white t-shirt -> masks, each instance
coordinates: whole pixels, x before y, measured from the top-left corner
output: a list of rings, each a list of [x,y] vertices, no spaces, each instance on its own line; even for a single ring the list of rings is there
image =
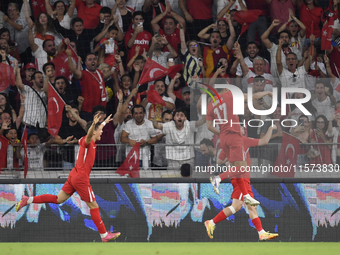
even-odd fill
[[[146,141],[153,137],[157,136],[157,132],[154,128],[152,122],[146,119],[145,119],[143,124],[141,125],[136,125],[135,120],[133,119],[127,122],[123,130],[129,134],[127,138],[138,141],[142,140],[142,139]],[[147,156],[150,160],[150,146],[148,145],[144,145],[146,146],[141,146],[140,151],[140,161],[141,159]],[[129,144],[128,144],[127,143],[126,152],[126,157],[132,148]]]
[[[316,111],[316,116],[323,115],[329,120],[334,114],[334,107],[331,102],[330,98],[327,95],[327,97],[324,101],[320,102],[319,103],[318,98],[315,98],[312,102],[313,106],[316,108],[317,112]]]
[[[286,69],[284,67],[280,76],[279,77],[281,82],[281,86],[284,88],[305,88],[305,77],[307,73],[304,66],[300,66],[302,67],[298,67],[294,73],[292,73]]]
[[[271,57],[271,73],[273,77],[278,78],[279,76],[276,63],[276,55],[278,47],[279,46],[273,43],[271,48],[267,49],[270,53]],[[281,50],[281,61],[284,69],[288,69],[288,67],[286,64],[286,57],[282,49]],[[298,49],[289,47],[293,53],[295,53],[297,56],[298,61],[299,61],[303,58],[302,57]]]
[[[163,132],[166,136],[166,144],[173,145],[179,145],[177,146],[166,146],[166,158],[173,160],[185,160],[190,159],[194,157],[194,150],[192,146],[182,146],[180,145],[194,144],[194,134],[197,130],[195,126],[196,121],[190,121],[190,123],[187,119],[184,123],[184,126],[182,130],[177,129],[174,120],[167,123],[163,124]]]
[[[34,148],[28,146],[27,149],[27,153],[29,170],[32,171],[44,171],[43,158],[44,160],[44,154],[46,150],[46,148],[44,144],[41,144]],[[21,155],[24,159],[24,148],[22,148],[20,152]]]
[[[149,117],[152,111],[155,111],[155,116],[156,120],[160,122],[162,121],[161,118],[163,112],[167,110],[167,108],[159,104],[155,105],[154,105],[149,102],[148,103],[146,106],[146,112],[145,119],[149,119]],[[168,102],[174,104],[174,102],[172,98],[171,97],[167,97],[163,95],[162,99],[166,102]]]
[[[70,21],[71,23],[71,17],[67,14],[69,13],[66,13],[63,18],[62,21],[59,22],[60,26],[64,28],[69,30],[70,29],[71,29]],[[53,19],[53,14],[52,17]]]
[[[254,78],[254,77],[258,76],[255,73],[250,70],[249,71],[246,76],[243,77],[242,82],[242,88],[244,93],[247,93],[247,88],[252,86]],[[263,76],[265,78],[265,82],[266,84],[264,90],[265,91],[273,91],[273,85],[275,84],[274,79],[272,75],[268,73],[265,73],[260,76]]]
[[[305,77],[305,84],[307,89],[311,91],[311,90],[315,90],[315,86],[316,82],[319,77],[320,76],[316,77],[311,75],[307,73]],[[318,67],[319,67],[324,74],[327,74],[326,69],[324,64],[320,62],[317,62]],[[315,70],[315,60],[312,64],[311,62],[310,68],[313,70]]]
[[[248,58],[250,57],[245,57],[247,58],[244,58],[245,63],[252,72],[253,70],[253,62]],[[243,72],[240,64],[240,62],[237,67],[236,76],[243,76]],[[264,71],[267,71],[267,66],[268,64],[268,69],[270,69],[268,60],[264,59],[266,62],[266,70]]]
[[[46,50],[45,52],[42,47],[38,47],[38,49],[34,52],[32,52],[32,54],[35,58],[35,61],[37,65],[39,71],[43,72],[43,65],[48,62]]]

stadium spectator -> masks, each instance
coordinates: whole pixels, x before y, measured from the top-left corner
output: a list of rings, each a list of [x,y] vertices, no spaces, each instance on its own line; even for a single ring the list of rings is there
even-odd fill
[[[48,62],[44,64],[42,68],[45,78],[46,78],[47,74],[47,70],[49,70],[48,82],[49,82],[53,85],[55,85],[55,66],[53,62]]]
[[[15,62],[18,62],[15,58],[10,55],[9,54],[9,46],[7,40],[3,38],[0,38],[0,51],[1,63],[11,65],[14,69],[15,65]],[[10,85],[9,83],[8,85]]]
[[[36,133],[29,133],[27,139],[27,149],[28,167],[28,171],[44,171],[44,167],[45,167],[47,163],[44,159],[44,155],[46,151],[46,146],[52,144],[54,141],[54,139],[50,139],[45,143],[40,143],[40,139]],[[24,148],[21,148],[21,150],[17,150],[16,153],[16,157],[19,159],[24,159],[25,155],[24,150]]]
[[[156,35],[152,37],[152,42],[147,55],[150,59],[163,66],[163,67],[167,67],[168,58],[174,58],[178,57],[176,52],[168,42],[165,36],[163,35],[160,36],[156,34]],[[165,51],[165,49],[166,45],[169,51]]]
[[[175,108],[174,102],[172,98],[166,95],[166,86],[163,80],[156,80],[154,84],[155,91],[158,93],[164,102],[166,106],[164,108],[164,106],[160,104],[156,104],[156,105],[149,102],[149,93],[148,95],[141,103],[142,106],[146,108],[146,113],[145,118],[151,120],[151,114],[155,116],[154,117],[157,121],[161,122],[162,120],[162,113],[167,110],[173,111]]]
[[[180,24],[181,51],[182,55],[182,62],[184,62],[184,66],[183,77],[185,81],[188,86],[194,86],[194,81],[192,78],[197,76],[198,77],[202,74],[204,78],[205,76],[205,70],[203,67],[203,63],[201,49],[199,44],[198,41],[192,40],[187,41],[186,43],[184,29]]]
[[[180,42],[181,44],[180,32],[180,28],[178,28],[182,26],[185,31],[186,24],[184,19],[179,15],[173,11],[171,9],[169,2],[167,2],[166,5],[166,11],[154,18],[151,22],[153,32],[162,36],[165,36],[168,43],[168,45],[165,45],[164,51],[169,51],[171,52],[169,47],[167,46],[171,46],[178,54],[179,46]],[[162,29],[159,24],[162,20],[164,24]],[[179,27],[176,24],[178,23]]]
[[[296,121],[297,122],[299,117],[303,114],[301,110],[295,105],[290,105],[290,111],[288,112],[287,119],[292,119]],[[308,118],[310,122],[314,121],[315,119],[317,110],[316,109],[313,105],[311,100],[303,104],[302,105],[313,115],[309,115]],[[294,93],[292,96],[293,99],[298,99],[303,98],[306,96],[302,93]]]
[[[51,40],[58,46],[62,40],[62,38],[56,31],[54,26],[53,25],[53,19],[46,12],[46,8],[43,12],[39,12],[38,16],[34,18],[36,19],[34,23],[30,17],[28,0],[24,0],[24,7],[26,20],[29,28],[33,29],[34,42],[39,46],[42,47],[43,42],[47,39]],[[58,20],[57,23],[59,24]],[[31,41],[30,44],[31,46]]]
[[[158,169],[162,169],[167,167],[168,166],[168,162],[166,156],[166,145],[165,147],[166,142],[166,138],[164,134],[159,130],[156,130],[160,132],[159,133],[157,137],[158,139],[158,143],[154,144],[154,153],[153,162],[154,166]],[[162,123],[166,123],[171,122],[173,118],[172,111],[167,110],[162,113]],[[153,121],[154,116],[155,118],[154,114],[150,116]]]
[[[128,50],[128,54],[127,61],[131,61],[130,60],[133,56],[136,50],[136,47],[139,46],[139,50],[138,55],[142,55],[141,54],[145,49],[146,53],[149,49],[150,40],[152,39],[152,35],[148,32],[143,29],[144,19],[144,15],[141,11],[137,11],[133,13],[133,18],[132,22],[133,22],[132,28],[127,31],[125,35],[125,43],[126,47]]]
[[[62,155],[63,160],[62,164],[63,170],[69,170],[73,168],[75,164],[75,147],[78,147],[78,140],[82,137],[86,135],[85,129],[86,127],[86,123],[82,122],[83,126],[76,120],[79,119],[73,116],[79,116],[79,112],[76,105],[65,105],[66,116],[67,120],[63,120],[63,124],[62,124],[58,134],[55,138],[55,143],[61,145],[66,144],[71,146],[61,146],[60,151]]]
[[[282,57],[281,50],[284,43],[284,40],[280,38],[279,41],[276,57],[276,62],[277,70],[279,75],[281,87],[285,88],[289,87],[294,88],[304,88],[306,87],[305,83],[305,79],[308,71],[310,67],[310,61],[311,57],[310,55],[310,51],[306,51],[304,54],[304,65],[299,67],[298,66],[298,58],[296,54],[292,52],[285,54],[285,58],[287,69],[283,67],[282,62],[281,55]],[[312,34],[310,38],[314,37]]]
[[[270,74],[265,72],[266,61],[261,57],[258,56],[254,58],[253,62],[254,66],[254,71],[251,71],[245,62],[240,48],[240,45],[236,42],[234,47],[236,52],[235,51],[235,56],[238,60],[240,64],[243,73],[242,86],[243,91],[246,92],[248,87],[251,87],[253,83],[256,76],[261,76],[265,78],[265,81],[266,85],[264,89],[266,91],[272,91],[273,86],[275,86],[274,77]]]
[[[82,92],[81,96],[85,99],[82,107],[81,117],[87,121],[91,121],[93,117],[92,112],[93,107],[97,105],[101,105],[106,108],[107,100],[107,93],[104,81],[111,75],[116,71],[111,71],[104,74],[97,70],[97,57],[92,53],[88,54],[85,59],[86,70],[82,70],[76,69],[72,59],[72,53],[70,49],[66,49],[66,53],[68,57],[68,63],[70,70],[73,74],[75,78],[79,80]]]
[[[144,14],[145,20],[145,25],[144,29],[149,32],[151,33],[152,31],[152,26],[151,21],[157,16],[161,14],[163,14],[168,15],[169,11],[166,7],[165,1],[163,0],[145,0],[142,10]],[[163,18],[158,21],[158,22],[160,26]],[[170,8],[171,11],[171,6],[169,6]]]
[[[205,138],[200,141],[200,150],[202,155],[209,158],[209,166],[213,166],[216,167],[217,165],[217,160],[222,150],[223,149],[217,149],[214,145],[213,141],[209,139]]]
[[[91,42],[94,41],[99,42],[106,34],[109,26],[102,30],[100,26],[98,26],[94,29],[85,29],[83,24],[84,20],[78,17],[74,17],[71,22],[71,30],[68,30],[60,26],[59,22],[56,20],[54,20],[54,25],[55,29],[71,42],[75,42],[77,50],[77,54],[84,60],[86,56],[89,52],[92,52],[91,47]],[[112,19],[110,26],[115,22]]]
[[[311,124],[309,121],[308,117],[305,115],[301,115],[298,120],[298,126],[296,127],[291,129],[290,133],[294,136],[299,139],[302,144],[300,144],[299,152],[297,156],[297,161],[296,165],[299,167],[309,163],[309,157],[308,153],[309,149],[308,143],[310,143],[311,139],[310,135],[311,133]]]
[[[112,13],[113,13],[119,16],[119,25],[124,35],[127,32],[131,23],[132,17],[132,15],[135,10],[128,6],[126,6],[126,4],[127,0],[116,0],[113,7],[112,8]],[[109,2],[108,3],[104,5],[102,3],[102,6],[109,6]],[[102,2],[104,1],[108,1],[110,0],[102,0]]]
[[[340,112],[339,107],[333,114],[333,116],[329,119],[328,123],[328,127],[326,135],[329,137],[332,137],[332,144],[333,142],[332,149],[332,153],[331,155],[333,164],[340,164],[340,139],[339,135],[340,119]]]
[[[259,50],[258,46],[256,42],[248,42],[247,45],[246,52],[248,56],[243,59],[245,63],[252,72],[254,72],[254,59],[258,56]],[[241,82],[243,75],[242,69],[238,59],[234,60],[237,62],[237,66],[236,70],[232,67],[235,66],[235,61],[234,63],[230,70],[230,74],[236,74],[236,79],[235,81],[237,86],[241,88]],[[267,59],[263,59],[266,61],[265,69],[265,73],[269,73],[270,75],[270,67],[269,63]]]
[[[153,119],[153,124],[154,128],[161,130],[164,135],[166,135],[166,144],[171,146],[166,146],[166,157],[168,161],[168,170],[176,170],[180,169],[181,165],[186,163],[190,164],[194,169],[194,147],[189,145],[194,144],[194,134],[197,130],[197,128],[205,123],[205,118],[197,121],[188,121],[186,117],[186,113],[184,109],[177,108],[174,112],[173,116],[173,121],[166,123],[162,124],[157,122],[156,118]]]
[[[151,121],[145,119],[145,114],[146,112],[144,107],[140,105],[135,105],[132,109],[132,114],[133,118],[126,123],[121,135],[121,143],[127,144],[126,151],[126,157],[134,145],[138,142],[140,143],[140,166],[145,170],[149,169],[150,165],[150,145],[157,143],[157,132],[154,128]]]
[[[279,28],[278,33],[287,29],[290,33],[291,36],[290,40],[291,44],[290,46],[299,50],[300,51],[300,55],[302,55],[306,32],[306,26],[298,19],[295,16],[292,9],[289,9],[289,17],[287,22],[283,23],[283,25]]]
[[[174,93],[174,83],[175,85],[177,79],[179,79],[181,75],[179,73],[174,77],[176,78],[172,79],[168,87],[167,92],[168,96],[172,98],[174,100],[175,104],[175,108],[178,109],[180,108],[184,110],[187,120],[191,121],[196,120],[198,119],[196,106],[194,102],[194,92],[192,88],[186,87],[182,88],[181,92],[182,98],[182,100],[177,97]]]
[[[93,0],[86,0],[84,1],[80,0],[76,0],[75,2],[75,6],[77,9],[78,13],[78,17],[82,19],[84,22],[84,28],[87,29],[93,29],[97,27],[100,21],[100,11],[102,7]]]
[[[211,74],[210,75],[209,84],[210,86],[214,86],[215,85],[216,79],[222,79],[223,77],[223,83],[227,82],[229,84],[231,83],[229,77],[230,77],[228,73],[228,60],[225,58],[223,57],[219,59]],[[218,83],[222,83],[218,81],[217,81]]]
[[[268,38],[270,33],[273,29],[275,27],[279,25],[281,21],[277,20],[273,20],[272,24],[270,26],[261,37],[262,42],[270,53],[271,57],[271,74],[275,78],[279,77],[278,70],[277,72],[276,58],[278,47],[279,46],[271,42]],[[285,56],[290,52],[292,52],[296,54],[298,60],[299,62],[302,58],[302,57],[298,49],[289,46],[290,44],[290,35],[288,31],[284,30],[285,31],[281,31],[278,35],[278,38],[283,40],[284,41],[282,46],[281,55],[281,59],[283,67],[284,68],[288,69],[288,67],[285,60]],[[278,82],[280,81],[277,79],[277,83]]]
[[[300,17],[301,21],[306,27],[306,38],[304,42],[304,46],[303,53],[310,46],[311,42],[310,36],[312,31],[315,36],[315,43],[319,43],[321,38],[321,34],[320,23],[324,23],[325,21],[323,10],[322,8],[318,7],[317,2],[317,0],[297,0],[297,5],[299,9]]]
[[[216,0],[217,10],[217,19],[220,19],[226,15],[229,11],[230,10],[234,10],[239,11],[241,10],[245,11],[249,10],[247,9],[245,0],[229,0],[231,1],[225,0]]]
[[[132,119],[132,114],[129,101],[130,102],[133,97],[137,94],[138,90],[137,88],[134,88],[124,102],[124,100],[118,103],[120,104],[124,103],[121,109],[121,114],[119,119],[118,117],[118,122],[114,132],[114,136],[115,142],[117,146],[116,161],[117,166],[120,166],[124,161],[126,157],[126,146],[124,145],[120,145],[121,143],[121,134],[125,127],[125,125],[128,121]]]
[[[4,135],[4,132],[13,126],[14,126],[13,123],[11,115],[7,112],[0,112],[0,124],[1,126],[0,131],[0,135]]]
[[[27,85],[31,87],[33,86],[32,80],[32,76],[35,71],[37,71],[36,65],[33,63],[28,63],[27,65],[26,63],[25,70],[25,75],[23,81],[22,81],[24,85]]]
[[[53,10],[49,2],[49,0],[45,0],[45,4],[48,15],[49,14],[53,19],[55,15],[56,16],[58,21],[59,21],[60,25],[66,29],[71,29],[70,25],[73,14],[75,7],[75,0],[69,0],[70,4],[68,8],[64,2],[60,0],[56,1],[53,5]]]
[[[284,24],[290,18],[292,13],[292,17],[295,17],[295,10],[296,0],[266,0],[270,7],[271,20],[279,20],[280,24]],[[278,27],[276,27],[272,30],[272,34],[275,35],[278,33]]]
[[[311,138],[311,143],[331,143],[333,138],[329,138],[326,134],[326,133],[328,129],[328,121],[326,117],[322,115],[316,117],[316,121],[314,122],[312,131],[310,136]],[[318,156],[314,158],[311,158],[310,163],[313,164],[325,164],[327,165],[332,164],[331,153],[332,145],[313,145],[313,148],[317,151],[316,156],[318,153]]]
[[[21,146],[20,140],[18,138],[17,129],[14,127],[10,127],[9,129],[5,130],[4,135],[8,140],[7,159],[7,167],[5,167],[9,170],[13,170],[11,169],[16,168],[16,170],[18,170],[19,164],[18,158],[15,156],[17,155],[15,151],[20,150]]]
[[[28,25],[24,15],[20,13],[19,8],[19,6],[15,3],[9,3],[7,11],[8,15],[9,16],[4,16],[4,28],[8,29],[11,42],[16,42],[16,48],[18,52],[21,56],[20,55],[20,60],[25,63],[26,63],[30,60],[29,57],[29,53],[31,52],[29,48],[28,35]]]
[[[33,86],[31,87],[23,84],[20,74],[20,69],[16,67],[15,69],[16,77],[16,85],[20,92],[24,94],[26,98],[24,103],[25,109],[25,113],[22,120],[23,124],[27,126],[27,134],[33,133],[37,133],[39,127],[43,129],[46,125],[47,109],[47,98],[43,90],[43,85],[44,81],[43,79],[43,75],[40,71],[36,71],[32,76],[32,80]]]
[[[205,70],[206,72],[206,77],[208,78],[212,72],[212,71],[220,58],[224,57],[230,61],[230,50],[232,50],[232,45],[230,49],[227,45],[220,46],[221,42],[221,36],[219,31],[214,31],[210,34],[210,38],[209,41],[212,45],[210,47],[206,46],[204,48],[203,58]]]
[[[192,40],[199,40],[198,36],[197,36],[200,31],[204,28],[213,23],[212,8],[212,7],[214,0],[207,0],[201,1],[198,5],[196,0],[179,0],[179,5],[185,16],[189,34],[189,38]]]
[[[5,12],[4,14],[1,10],[0,12],[0,29],[3,28],[4,24],[4,20]],[[1,8],[1,2],[0,4],[0,10]]]
[[[316,82],[315,93],[317,97],[312,102],[313,105],[316,109],[316,115],[325,115],[328,120],[333,116],[334,108],[336,101],[335,97],[331,94],[331,92],[328,87],[326,92],[326,82],[322,80],[320,80]]]
[[[7,94],[3,92],[1,92],[0,95],[0,113],[5,112],[9,114],[12,121],[15,122],[16,122],[17,115],[15,111],[10,104],[8,98]]]

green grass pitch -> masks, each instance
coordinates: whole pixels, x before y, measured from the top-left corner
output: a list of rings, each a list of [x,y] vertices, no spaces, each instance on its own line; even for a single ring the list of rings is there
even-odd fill
[[[296,255],[309,255],[332,254],[339,254],[339,243],[284,243],[280,242],[238,243],[175,243],[116,243],[113,242],[109,243],[0,243],[1,255],[70,255],[102,255],[106,254],[123,255],[210,255],[226,254],[231,255],[247,254],[252,255]]]

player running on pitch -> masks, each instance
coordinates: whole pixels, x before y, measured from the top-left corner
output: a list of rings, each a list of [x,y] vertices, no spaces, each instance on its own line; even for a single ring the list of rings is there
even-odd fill
[[[32,203],[50,203],[59,204],[64,202],[76,191],[77,191],[82,200],[86,202],[90,210],[91,217],[97,228],[103,242],[108,242],[109,240],[113,240],[120,236],[120,232],[115,233],[107,232],[99,212],[99,208],[90,184],[89,177],[95,160],[96,146],[95,141],[100,141],[103,127],[112,120],[111,115],[106,118],[104,122],[99,123],[99,115],[97,114],[88,130],[87,135],[81,138],[79,141],[80,148],[79,149],[78,158],[75,166],[70,173],[68,178],[61,190],[57,196],[48,194],[32,197],[23,196],[20,202],[17,203],[16,207],[16,211],[18,211],[25,206]]]
[[[224,220],[228,217],[234,214],[239,211],[242,207],[242,193],[237,183],[235,178],[231,178],[231,183],[233,186],[233,192],[231,196],[232,202],[231,206],[225,208],[212,219],[204,222],[209,237],[213,240],[213,234],[216,224]],[[244,151],[246,158],[247,165],[250,166],[250,162],[249,147],[264,146],[269,142],[273,130],[277,129],[276,125],[272,125],[268,130],[266,134],[263,138],[259,139],[255,139],[244,136],[243,127],[242,128],[242,139]],[[262,224],[260,219],[258,216],[256,207],[248,205],[249,216],[258,232],[260,241],[270,240],[274,239],[278,237],[278,233],[271,233],[267,232],[262,228]],[[216,194],[219,194],[219,190],[218,190],[220,182],[230,177],[228,172],[218,175],[220,176],[212,177],[210,179]],[[224,151],[222,150],[218,157],[217,164],[222,164],[227,163],[228,159],[230,155],[229,151]],[[246,188],[248,193],[253,197],[253,193],[251,187],[249,178],[245,178]]]

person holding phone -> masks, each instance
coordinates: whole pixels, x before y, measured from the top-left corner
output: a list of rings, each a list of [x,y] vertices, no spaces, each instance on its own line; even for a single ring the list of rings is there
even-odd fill
[[[227,84],[228,82],[230,84],[231,82],[229,78],[230,77],[228,73],[228,59],[223,57],[218,60],[218,61],[209,77],[209,85],[212,86],[214,85],[217,78],[223,78],[227,80]]]
[[[159,33],[155,33],[155,34],[152,38],[151,42],[152,42],[149,50],[147,56],[152,60],[156,62],[164,67],[167,67],[167,62],[174,62],[174,58],[178,57],[176,52],[168,42],[165,36],[163,35],[159,35]],[[169,51],[164,51],[165,46],[167,46]]]

